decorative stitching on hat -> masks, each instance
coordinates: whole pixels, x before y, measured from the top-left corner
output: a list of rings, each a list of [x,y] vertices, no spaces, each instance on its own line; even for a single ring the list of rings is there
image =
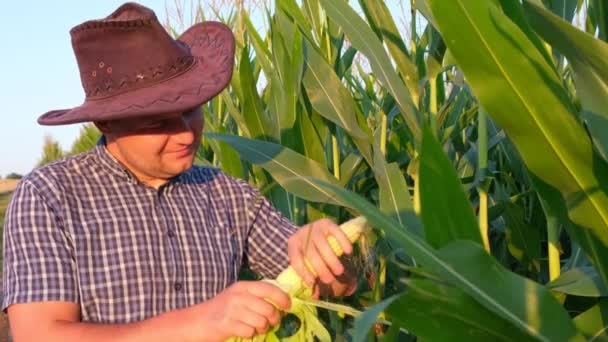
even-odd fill
[[[70,31],[71,34],[81,33],[83,31],[97,29],[113,28],[118,29],[129,29],[146,26],[151,26],[153,22],[153,17],[148,19],[141,19],[122,21],[117,20],[111,21],[106,21],[96,20],[88,21],[72,28]]]
[[[179,95],[171,99],[162,98],[154,100],[148,103],[144,104],[132,104],[114,112],[122,112],[133,108],[140,109],[144,109],[153,105],[157,103],[162,102],[170,104],[177,102],[186,96],[193,96],[198,97],[203,90],[204,89],[217,84],[220,77],[223,74],[232,72],[232,68],[223,68],[215,73],[208,76],[207,80],[201,82],[198,88],[191,92],[186,92]],[[225,60],[220,64],[229,64],[229,59],[231,56],[224,49],[220,50],[227,53],[223,53]],[[210,99],[218,94],[210,94]],[[204,39],[204,40],[208,42],[208,39]],[[210,78],[214,81],[209,81]]]
[[[194,56],[182,56],[175,61],[169,64],[156,66],[110,78],[113,73],[112,67],[104,74],[99,74],[94,70],[91,74],[90,81],[83,85],[87,99],[92,100],[100,99],[118,94],[120,91],[133,90],[137,89],[144,85],[148,85],[174,77],[184,72],[194,64]],[[124,88],[128,86],[133,86],[129,89]]]
[[[159,102],[162,102],[171,104],[179,101],[182,97],[187,96],[198,96],[204,88],[214,85],[217,83],[218,76],[227,72],[233,71],[228,69],[223,69],[217,73],[210,76],[215,82],[204,81],[199,85],[198,89],[193,92],[181,94],[172,99],[167,99],[161,98],[153,101],[144,105],[132,104],[115,112],[122,112],[132,108],[144,109],[153,105]],[[216,95],[218,94],[211,94],[210,98]]]
[[[198,88],[192,92],[183,93],[171,99],[160,98],[142,105],[136,104],[132,104],[116,111],[117,112],[122,112],[133,108],[140,109],[144,109],[160,102],[171,104],[176,102],[185,96],[199,96],[203,89],[217,84],[221,75],[227,73],[232,73],[232,68],[225,67],[215,73],[208,75],[207,79],[200,84]],[[220,64],[221,65],[226,66],[226,64],[231,65],[230,60],[233,56],[229,55],[229,50],[224,47],[224,41],[219,38],[214,38],[209,35],[199,35],[193,40],[192,45],[205,46],[213,46],[220,49],[217,51],[224,57]],[[211,94],[210,98],[216,95],[218,94]],[[209,81],[210,78],[214,81]]]

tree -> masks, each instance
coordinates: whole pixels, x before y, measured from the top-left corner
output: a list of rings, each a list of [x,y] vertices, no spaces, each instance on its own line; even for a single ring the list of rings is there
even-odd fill
[[[64,153],[61,148],[58,142],[51,136],[47,135],[44,142],[43,149],[43,153],[41,158],[37,165],[38,166],[42,166],[63,157]]]
[[[23,177],[22,175],[14,172],[10,173],[4,178],[9,179],[22,179]]]
[[[94,124],[86,124],[81,128],[79,136],[73,144],[69,153],[69,155],[73,155],[81,153],[89,150],[95,147],[98,141],[101,136],[101,133]]]

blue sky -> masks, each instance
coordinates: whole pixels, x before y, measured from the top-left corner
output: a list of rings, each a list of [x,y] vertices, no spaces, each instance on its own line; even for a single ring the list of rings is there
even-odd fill
[[[45,135],[50,135],[58,141],[64,150],[68,150],[78,135],[81,125],[51,126],[41,126],[36,123],[38,116],[50,110],[70,108],[81,104],[85,100],[75,59],[71,45],[69,31],[73,27],[87,20],[104,18],[126,1],[122,0],[103,0],[85,1],[79,0],[33,1],[21,0],[4,2],[0,17],[1,47],[0,60],[0,102],[2,106],[0,113],[0,177],[4,177],[11,172],[24,174],[30,171],[40,158]],[[191,0],[138,0],[138,2],[154,10],[162,24],[167,20],[166,6],[173,12],[175,1],[185,5],[186,10],[190,9],[190,4],[198,2]],[[390,10],[398,10],[399,0],[387,0]],[[203,4],[213,1],[201,0]]]
[[[0,130],[0,178],[11,172],[28,173],[40,158],[45,134],[49,134],[58,140],[64,149],[69,149],[78,134],[81,125],[53,126],[40,126],[35,122],[38,116],[49,110],[68,108],[81,104],[84,98],[77,67],[70,40],[69,29],[87,20],[102,18],[108,15],[125,1],[119,0],[78,1],[74,0],[46,1],[22,1],[5,1],[0,18],[0,29],[2,46],[0,56],[1,79],[0,86],[1,119]],[[162,23],[166,20],[165,0],[139,0],[138,2],[154,10]]]

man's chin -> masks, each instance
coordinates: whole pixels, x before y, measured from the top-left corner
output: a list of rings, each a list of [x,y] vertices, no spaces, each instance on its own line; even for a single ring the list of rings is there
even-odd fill
[[[175,161],[175,162],[169,169],[170,172],[176,176],[190,169],[193,165],[194,158],[180,158],[180,160]]]

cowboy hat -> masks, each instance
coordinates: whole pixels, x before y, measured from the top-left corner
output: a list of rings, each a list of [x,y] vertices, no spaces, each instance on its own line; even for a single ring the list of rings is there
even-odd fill
[[[38,118],[38,123],[44,125],[57,125],[91,121],[103,121],[144,116],[165,113],[185,111],[202,104],[215,96],[227,86],[231,79],[234,60],[234,36],[229,28],[218,22],[204,22],[192,26],[176,40],[171,38],[159,22],[153,11],[136,3],[125,3],[105,19],[88,21],[76,26],[70,30],[73,48],[79,69],[83,88],[86,96],[82,105],[69,109],[49,111]]]

